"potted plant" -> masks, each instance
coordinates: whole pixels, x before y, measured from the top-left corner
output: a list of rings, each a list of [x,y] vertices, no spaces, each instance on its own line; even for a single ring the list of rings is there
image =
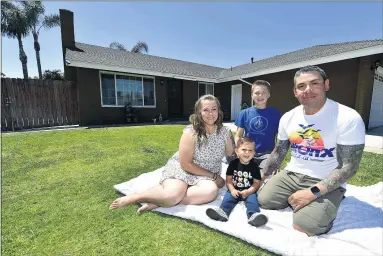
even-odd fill
[[[125,107],[125,115],[127,123],[131,123],[132,122],[134,109],[131,102],[130,102],[126,104]]]
[[[248,106],[247,102],[243,102],[241,106],[241,110],[249,108],[249,104]]]

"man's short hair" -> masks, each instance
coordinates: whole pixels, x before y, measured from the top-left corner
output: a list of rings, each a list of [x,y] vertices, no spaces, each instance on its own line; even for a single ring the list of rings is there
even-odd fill
[[[326,74],[323,69],[319,68],[318,66],[314,66],[310,65],[311,66],[306,66],[298,70],[295,74],[293,82],[294,82],[294,88],[296,84],[296,78],[300,76],[303,73],[316,72],[320,73],[321,76],[324,82],[328,78]]]

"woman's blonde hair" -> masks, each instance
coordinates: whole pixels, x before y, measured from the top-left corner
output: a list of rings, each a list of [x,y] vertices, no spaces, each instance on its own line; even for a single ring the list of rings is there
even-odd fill
[[[218,117],[214,124],[218,127],[217,128],[216,133],[218,134],[223,126],[223,114],[219,100],[214,96],[209,94],[200,97],[196,102],[194,107],[194,111],[192,115],[190,115],[189,120],[190,121],[195,132],[196,140],[197,143],[199,147],[207,141],[207,137],[205,127],[205,123],[202,118],[201,109],[201,102],[204,100],[216,101],[218,112]]]

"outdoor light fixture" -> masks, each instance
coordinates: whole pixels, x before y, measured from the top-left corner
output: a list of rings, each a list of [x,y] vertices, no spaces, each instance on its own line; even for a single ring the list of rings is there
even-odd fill
[[[163,86],[164,82],[165,81],[161,80],[160,81],[161,86]]]
[[[371,66],[371,71],[375,74],[380,74],[378,75],[383,76],[383,65],[381,61],[380,60],[376,60]]]
[[[380,60],[375,61],[372,65],[371,68],[372,71],[376,71],[379,67],[382,67]]]

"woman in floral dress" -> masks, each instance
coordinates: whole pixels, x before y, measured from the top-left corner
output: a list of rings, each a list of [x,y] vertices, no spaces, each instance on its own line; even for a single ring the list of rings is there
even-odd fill
[[[194,112],[190,117],[191,124],[184,129],[180,140],[179,149],[168,161],[164,168],[159,184],[145,191],[127,196],[121,197],[112,202],[109,208],[114,209],[133,204],[142,203],[147,203],[137,210],[138,214],[144,211],[151,210],[158,207],[171,207],[178,204],[189,204],[196,205],[208,203],[216,199],[218,195],[218,190],[224,186],[225,182],[221,176],[221,163],[224,156],[233,156],[234,152],[234,140],[231,132],[229,128],[223,126],[223,114],[218,99],[212,95],[204,95],[198,99],[195,105]]]

